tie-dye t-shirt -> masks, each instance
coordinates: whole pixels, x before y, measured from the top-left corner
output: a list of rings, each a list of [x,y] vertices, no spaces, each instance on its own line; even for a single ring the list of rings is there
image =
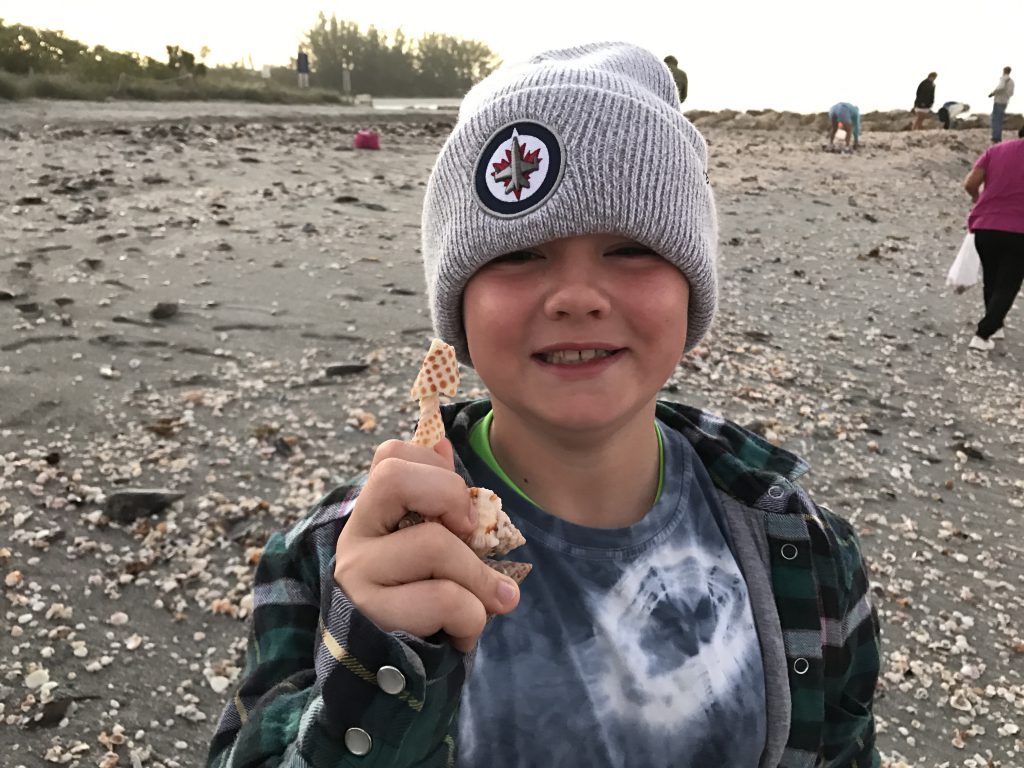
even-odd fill
[[[518,610],[489,624],[481,639],[473,670],[464,687],[459,717],[459,767],[551,766],[705,768],[709,766],[756,768],[766,739],[765,686],[761,654],[745,582],[724,536],[713,484],[687,440],[662,424],[666,480],[658,501],[641,521],[625,529],[598,529],[578,526],[547,514],[507,487],[476,454],[468,456],[467,466],[476,483],[496,491],[528,542],[510,558],[535,564],[523,587]]]

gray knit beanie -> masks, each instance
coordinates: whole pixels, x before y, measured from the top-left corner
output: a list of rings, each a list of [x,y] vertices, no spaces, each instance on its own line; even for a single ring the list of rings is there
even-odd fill
[[[667,67],[652,52],[626,43],[601,43],[545,52],[521,64],[501,68],[476,85],[463,99],[457,123],[438,156],[427,186],[422,219],[422,249],[432,321],[438,337],[454,346],[462,363],[471,364],[462,319],[462,294],[469,277],[493,258],[560,238],[591,234],[620,234],[647,246],[678,267],[688,280],[690,291],[686,350],[696,345],[711,325],[717,305],[716,258],[717,224],[713,197],[707,174],[707,148],[703,137],[681,113],[677,87]]]

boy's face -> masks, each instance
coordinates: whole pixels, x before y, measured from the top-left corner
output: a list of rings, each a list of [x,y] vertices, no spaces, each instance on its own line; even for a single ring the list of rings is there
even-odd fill
[[[463,316],[470,354],[477,371],[491,393],[496,409],[508,410],[536,429],[553,428],[588,430],[612,427],[642,416],[681,359],[686,340],[689,286],[683,274],[674,266],[644,246],[618,235],[592,235],[561,239],[495,259],[479,270],[468,282],[463,296]]]

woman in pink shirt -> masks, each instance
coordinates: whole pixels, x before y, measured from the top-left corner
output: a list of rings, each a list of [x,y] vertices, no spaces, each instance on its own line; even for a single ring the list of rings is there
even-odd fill
[[[975,236],[975,243],[982,265],[985,312],[969,345],[970,349],[989,351],[995,346],[993,339],[1004,339],[1003,322],[1024,281],[1024,141],[1020,140],[991,146],[977,161],[965,181],[964,187],[974,202],[968,221],[968,228]],[[1024,126],[1017,135],[1024,139]]]

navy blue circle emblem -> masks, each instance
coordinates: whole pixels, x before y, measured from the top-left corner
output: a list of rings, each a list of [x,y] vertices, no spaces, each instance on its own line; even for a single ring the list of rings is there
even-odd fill
[[[541,124],[529,121],[519,121],[504,126],[495,132],[485,145],[476,164],[474,182],[477,200],[489,213],[503,217],[515,217],[526,213],[546,201],[561,181],[563,170],[563,154],[561,142],[553,131]]]

